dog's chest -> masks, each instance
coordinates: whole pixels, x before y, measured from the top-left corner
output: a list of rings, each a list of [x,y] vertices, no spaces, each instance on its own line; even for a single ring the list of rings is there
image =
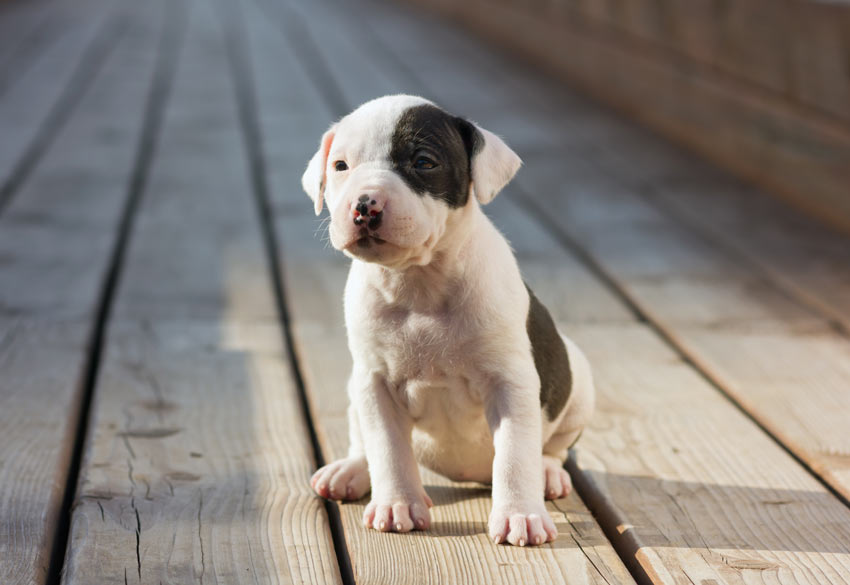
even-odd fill
[[[390,306],[376,307],[376,318],[371,329],[375,356],[384,370],[389,387],[408,408],[414,419],[428,418],[431,414],[443,416],[448,411],[465,410],[481,403],[479,362],[476,358],[476,331],[459,307],[446,307],[436,310],[421,312]]]

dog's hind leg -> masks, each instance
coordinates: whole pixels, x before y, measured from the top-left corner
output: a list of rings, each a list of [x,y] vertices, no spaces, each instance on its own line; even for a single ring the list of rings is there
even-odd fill
[[[584,354],[573,341],[561,335],[568,351],[572,382],[572,387],[569,398],[557,426],[552,433],[545,441],[543,447],[544,491],[546,499],[555,499],[567,496],[572,488],[571,480],[564,467],[568,454],[568,450],[578,439],[591,417],[595,406],[595,391],[589,363]]]

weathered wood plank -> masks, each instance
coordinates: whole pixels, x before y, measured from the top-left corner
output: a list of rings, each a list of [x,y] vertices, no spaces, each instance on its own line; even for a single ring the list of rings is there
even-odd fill
[[[4,208],[66,122],[69,114],[87,89],[116,43],[126,23],[121,6],[103,6],[100,0],[85,0],[75,7],[94,16],[81,19],[70,19],[66,22],[67,30],[43,52],[13,87],[9,88],[0,101],[0,126],[4,137],[0,142],[0,212]]]
[[[143,4],[134,9],[125,35],[70,122],[0,220],[0,410],[0,427],[4,438],[0,442],[0,581],[4,584],[45,584],[66,484],[71,451],[75,441],[86,368],[87,353],[101,289],[120,218],[126,185],[130,179],[142,118],[126,112],[142,112],[154,61],[150,55],[157,41],[158,20],[150,24],[147,19],[158,11]]]
[[[322,96],[310,94],[309,82],[278,35],[266,22],[257,22],[251,32],[258,72],[274,70],[279,74],[260,76],[258,83],[272,189],[275,196],[278,229],[293,331],[322,449],[328,460],[344,456],[348,445],[346,412],[345,383],[351,364],[345,341],[341,297],[348,260],[326,249],[321,241],[320,224],[313,216],[309,202],[300,189],[299,178],[321,132],[333,115],[321,106]],[[434,500],[432,529],[425,534],[383,534],[365,530],[360,523],[365,501],[341,506],[340,513],[357,583],[485,582],[489,583],[632,582],[627,572],[584,505],[574,496],[549,506],[561,534],[556,544],[532,550],[492,546],[485,530],[490,503],[489,490],[473,484],[454,484],[432,473],[424,472],[425,487]],[[388,74],[389,85],[358,53],[355,45],[344,45],[349,64],[346,72],[333,70],[343,90],[361,92],[370,85],[377,94],[400,89],[398,79]],[[308,22],[313,33],[326,40],[329,31],[316,25],[315,14],[305,16],[279,15],[295,27]],[[357,29],[338,27],[325,50],[343,50],[335,42],[357,33]],[[286,103],[293,113],[281,116],[279,104]]]
[[[50,42],[45,37],[51,30],[55,12],[53,2],[28,2],[15,5],[0,5],[0,98],[6,89],[14,80]]]
[[[663,211],[673,215],[691,229],[701,232],[714,243],[723,247],[730,253],[744,259],[803,302],[837,324],[846,332],[850,330],[850,239],[783,205],[762,192],[723,177],[705,177],[700,180],[685,178],[662,180],[645,195]]]
[[[574,475],[608,525],[620,546],[633,551],[634,566],[656,582],[697,582],[707,579],[738,584],[753,579],[781,582],[846,581],[850,559],[850,511],[742,413],[733,406],[649,328],[635,319],[633,324],[594,324],[566,327],[588,351],[595,366],[601,394],[599,414],[579,444]],[[496,205],[490,209],[515,246],[539,236],[539,227],[527,220],[523,227],[510,227],[524,212],[545,200],[545,208],[536,220],[569,227],[580,236],[561,240],[592,265],[597,276],[608,276],[607,269],[618,258],[615,274],[631,274],[651,268],[670,270],[685,277],[707,267],[727,271],[737,267],[729,258],[689,256],[693,243],[680,235],[666,241],[666,246],[647,247],[631,235],[659,233],[658,214],[621,188],[589,189],[564,150],[529,155],[519,181],[526,194],[506,213]],[[378,10],[358,22],[359,32],[379,35],[403,63],[416,63],[417,70],[436,71],[450,79],[424,88],[453,110],[472,108],[478,91],[490,105],[496,96],[505,95],[501,108],[487,111],[495,128],[506,117],[527,118],[505,79],[466,64],[459,48],[442,46],[420,19],[398,17],[391,27]],[[741,311],[753,323],[775,314],[795,325],[804,325],[810,318],[798,305],[764,285],[750,298],[740,294],[725,305]],[[665,302],[684,316],[701,317],[702,296],[696,298],[693,287]],[[567,292],[532,280],[532,284],[547,303],[563,299]],[[334,21],[329,10],[310,22]],[[705,295],[714,290],[715,279],[706,279]],[[375,63],[383,52],[378,50],[364,59]],[[828,358],[818,362],[834,368],[837,360]],[[547,263],[550,272],[558,273],[558,263]],[[551,121],[550,131],[558,131],[557,120]],[[773,296],[763,301],[760,289]],[[330,44],[329,34],[322,34],[323,43]],[[598,286],[598,294],[605,295],[606,287]]]
[[[850,478],[845,458],[850,452],[843,413],[848,410],[846,359],[847,339],[833,330],[828,320],[796,301],[791,290],[783,291],[777,282],[706,238],[688,231],[640,197],[644,191],[683,180],[692,182],[711,172],[633,129],[615,134],[618,139],[610,140],[607,132],[575,148],[534,150],[525,155],[527,167],[518,179],[533,196],[529,206],[543,205],[549,218],[563,228],[641,309],[693,360],[774,434],[846,496]],[[493,58],[483,67],[481,54],[468,73],[446,73],[453,81],[445,85],[446,98],[462,104],[467,87],[477,87],[484,93],[502,95],[508,86],[524,93],[523,87],[511,82],[512,70]],[[546,101],[545,83],[529,86],[527,96],[550,112],[557,112],[560,104]],[[469,54],[465,49],[443,37],[429,49],[437,55]],[[509,115],[537,123],[512,107],[517,98],[505,97],[502,113],[486,112],[498,121]],[[836,236],[831,240],[838,251],[824,254],[826,259],[843,257],[846,239]],[[554,117],[550,124],[551,131],[570,133],[571,122]],[[569,117],[582,115],[580,104],[573,103]],[[846,270],[836,271],[834,283],[842,283]],[[388,22],[379,22],[376,29],[391,30]],[[808,390],[799,392],[801,382]]]
[[[0,64],[6,63],[7,58],[11,57],[22,43],[46,18],[54,6],[51,0],[43,2],[7,2],[0,5]]]
[[[325,508],[307,484],[314,464],[309,436],[282,341],[237,112],[235,83],[227,56],[222,28],[233,24],[215,14],[212,1],[191,3],[186,40],[177,65],[177,75],[122,271],[94,400],[93,420],[74,514],[64,584],[188,582],[219,583],[340,583]],[[168,3],[175,12],[186,4]]]

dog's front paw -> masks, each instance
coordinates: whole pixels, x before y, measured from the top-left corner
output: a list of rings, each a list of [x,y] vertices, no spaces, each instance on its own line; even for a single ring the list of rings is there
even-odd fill
[[[495,506],[491,511],[489,521],[489,535],[496,544],[507,543],[518,546],[539,545],[556,539],[558,533],[553,521],[541,501],[541,504],[510,506]]]
[[[370,478],[367,463],[365,457],[350,457],[352,458],[341,459],[324,466],[314,473],[310,481],[311,487],[321,496],[329,499],[340,500],[357,500],[364,496],[370,490]]]
[[[365,526],[382,531],[408,532],[414,529],[424,530],[430,527],[430,514],[429,509],[433,504],[430,498],[423,491],[421,496],[387,497],[374,497],[364,510],[363,521]]]

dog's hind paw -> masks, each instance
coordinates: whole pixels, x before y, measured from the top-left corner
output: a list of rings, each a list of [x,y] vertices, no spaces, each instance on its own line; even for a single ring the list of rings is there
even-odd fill
[[[560,460],[552,456],[544,455],[543,460],[544,484],[544,495],[545,499],[550,500],[558,499],[567,497],[572,492],[572,486],[571,479]]]

